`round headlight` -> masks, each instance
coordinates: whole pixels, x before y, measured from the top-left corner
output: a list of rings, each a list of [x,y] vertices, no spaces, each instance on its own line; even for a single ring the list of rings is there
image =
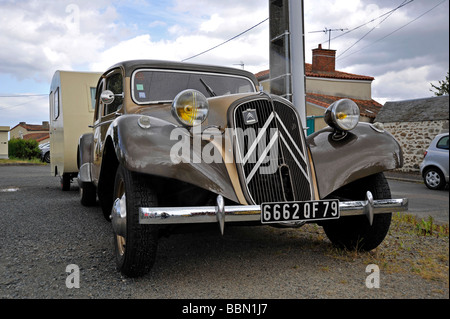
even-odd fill
[[[358,124],[360,115],[359,109],[356,103],[351,100],[347,99],[342,99],[333,103],[329,106],[325,112],[325,122],[330,126],[336,129],[344,131],[352,130]]]
[[[200,124],[207,118],[209,110],[209,106],[206,97],[200,92],[196,90],[190,89],[181,92],[176,96],[172,103],[172,112],[175,117],[182,125],[191,126]]]

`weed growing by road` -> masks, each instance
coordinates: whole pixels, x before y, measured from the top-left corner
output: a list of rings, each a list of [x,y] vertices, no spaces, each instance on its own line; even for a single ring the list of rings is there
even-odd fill
[[[330,257],[349,262],[362,262],[365,264],[376,264],[384,271],[391,273],[401,273],[418,275],[428,280],[444,282],[448,285],[449,281],[449,224],[437,224],[431,217],[425,220],[421,219],[409,214],[399,214],[393,214],[390,230],[384,241],[375,249],[369,252],[351,251],[334,247],[325,236],[322,229],[315,225],[306,225],[298,231],[305,231],[317,241],[321,241],[327,245],[326,252]]]

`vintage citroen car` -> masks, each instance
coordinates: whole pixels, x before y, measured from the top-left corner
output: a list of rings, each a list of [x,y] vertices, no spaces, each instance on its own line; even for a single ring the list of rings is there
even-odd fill
[[[372,250],[382,242],[390,226],[391,212],[407,210],[407,199],[392,199],[383,171],[402,167],[402,150],[395,139],[381,127],[359,122],[359,107],[347,98],[331,104],[324,116],[330,126],[305,138],[300,118],[293,104],[283,98],[261,91],[254,75],[241,69],[153,60],[136,60],[119,63],[110,68],[99,78],[92,132],[81,136],[78,148],[79,183],[82,205],[94,205],[98,197],[104,216],[111,221],[114,237],[117,267],[125,276],[139,276],[148,272],[154,263],[159,236],[190,230],[216,223],[223,235],[225,225],[270,225],[288,227],[298,227],[306,223],[320,223],[333,244],[352,249]]]

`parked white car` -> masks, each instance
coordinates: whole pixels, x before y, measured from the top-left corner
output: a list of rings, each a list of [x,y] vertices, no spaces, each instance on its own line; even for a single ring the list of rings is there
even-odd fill
[[[449,133],[444,133],[436,136],[431,143],[429,147],[424,154],[424,159],[420,166],[421,175],[423,176],[425,184],[429,189],[437,190],[438,189],[443,189],[449,181]]]

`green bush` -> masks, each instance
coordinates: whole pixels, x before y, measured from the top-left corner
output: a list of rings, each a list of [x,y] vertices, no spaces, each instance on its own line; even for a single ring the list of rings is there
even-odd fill
[[[27,140],[15,138],[8,141],[8,148],[9,156],[20,159],[30,159],[35,158],[40,156],[40,150],[38,146],[38,142],[35,140]]]

